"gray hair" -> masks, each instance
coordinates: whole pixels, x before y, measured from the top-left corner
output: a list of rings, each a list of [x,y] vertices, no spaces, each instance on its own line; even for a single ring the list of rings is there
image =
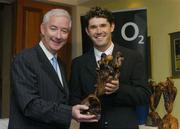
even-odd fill
[[[63,9],[53,9],[49,11],[44,15],[43,19],[43,23],[47,23],[49,20],[51,16],[65,16],[70,22],[70,29],[71,27],[71,22],[72,22],[70,14],[65,10]]]

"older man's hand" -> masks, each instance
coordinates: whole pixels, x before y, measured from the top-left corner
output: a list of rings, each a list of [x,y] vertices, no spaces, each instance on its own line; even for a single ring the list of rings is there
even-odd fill
[[[88,110],[86,109],[90,108],[85,105],[76,105],[72,107],[72,115],[73,119],[74,119],[78,122],[98,122],[98,120],[95,115],[89,115],[81,114],[82,109],[83,110]]]

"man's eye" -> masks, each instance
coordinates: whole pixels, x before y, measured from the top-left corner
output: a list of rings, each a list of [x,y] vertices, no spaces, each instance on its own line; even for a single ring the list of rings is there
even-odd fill
[[[49,28],[54,31],[58,29],[54,27],[53,27]]]
[[[106,27],[108,25],[106,24],[101,24],[101,27]]]
[[[64,33],[68,33],[70,31],[67,29],[62,29],[60,30]]]
[[[95,26],[91,26],[88,28],[93,29],[98,28]]]

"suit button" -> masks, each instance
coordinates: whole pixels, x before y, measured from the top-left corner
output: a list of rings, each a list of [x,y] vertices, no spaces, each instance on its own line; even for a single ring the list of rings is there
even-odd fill
[[[104,129],[108,129],[108,122],[106,120],[104,124]]]

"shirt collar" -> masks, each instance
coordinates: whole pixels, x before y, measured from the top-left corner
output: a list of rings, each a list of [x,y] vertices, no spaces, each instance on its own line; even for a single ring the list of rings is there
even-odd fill
[[[50,60],[55,56],[57,59],[57,55],[58,54],[54,55],[48,51],[48,50],[45,46],[41,40],[39,44],[40,46],[48,59],[49,60]]]
[[[113,42],[108,49],[104,51],[105,52],[100,51],[94,47],[94,52],[96,59],[96,61],[99,61],[101,58],[101,54],[104,53],[107,55],[112,55],[113,50],[114,46]]]

